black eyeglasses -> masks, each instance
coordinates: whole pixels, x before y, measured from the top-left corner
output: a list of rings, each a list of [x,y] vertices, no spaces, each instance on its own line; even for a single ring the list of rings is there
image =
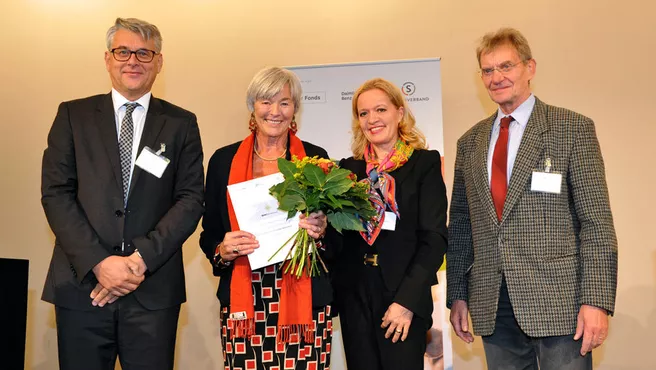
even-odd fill
[[[122,62],[128,61],[131,58],[132,54],[135,54],[137,60],[143,63],[147,63],[151,62],[158,53],[154,51],[146,49],[139,49],[135,51],[132,51],[126,48],[115,48],[110,50],[115,60]]]

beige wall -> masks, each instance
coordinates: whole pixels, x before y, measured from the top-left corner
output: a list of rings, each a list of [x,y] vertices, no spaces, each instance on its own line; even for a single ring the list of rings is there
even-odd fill
[[[523,30],[532,46],[538,67],[534,85],[535,94],[548,103],[564,106],[594,118],[606,162],[608,182],[620,246],[620,266],[617,310],[606,345],[594,353],[599,369],[653,369],[653,334],[656,330],[656,248],[653,237],[655,198],[653,194],[656,123],[651,109],[656,99],[654,69],[656,28],[652,17],[656,7],[651,1],[568,0],[500,1],[377,0],[289,1],[220,1],[200,0],[172,1],[0,0],[0,94],[2,134],[0,138],[2,216],[0,239],[0,256],[30,259],[30,286],[26,369],[56,369],[56,341],[53,307],[39,300],[54,240],[40,206],[40,161],[49,127],[60,101],[108,91],[110,87],[103,62],[104,34],[116,16],[137,16],[159,25],[164,37],[164,69],[155,86],[154,94],[191,110],[198,114],[207,159],[216,148],[246,136],[247,118],[243,92],[254,72],[265,65],[294,65],[433,57],[442,57],[446,170],[447,187],[451,185],[456,139],[474,123],[494,110],[477,77],[474,50],[476,39],[486,32],[508,24]],[[214,295],[216,284],[197,245],[198,232],[185,244],[185,262],[189,302],[182,307],[176,363],[178,369],[218,369],[220,361],[217,318],[218,308]],[[480,338],[470,347],[455,340],[455,368],[478,369],[485,368]]]

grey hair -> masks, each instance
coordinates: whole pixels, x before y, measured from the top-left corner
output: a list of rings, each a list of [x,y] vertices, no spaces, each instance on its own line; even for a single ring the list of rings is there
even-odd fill
[[[162,48],[162,37],[158,28],[154,25],[142,20],[134,18],[117,18],[114,25],[108,29],[106,36],[106,41],[107,49],[110,50],[112,46],[114,35],[119,29],[123,29],[140,34],[143,39],[147,41],[153,39],[155,46],[155,52],[160,53]]]
[[[247,106],[250,112],[254,112],[254,105],[256,101],[270,99],[282,91],[285,85],[289,85],[292,98],[294,105],[294,112],[296,113],[300,107],[300,103],[302,92],[301,82],[296,74],[286,69],[278,67],[266,67],[258,72],[253,78],[248,87],[246,101]]]

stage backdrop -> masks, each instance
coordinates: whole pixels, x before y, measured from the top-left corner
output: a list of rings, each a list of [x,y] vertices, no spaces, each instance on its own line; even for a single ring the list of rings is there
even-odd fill
[[[303,87],[302,108],[297,117],[299,124],[299,134],[302,139],[321,146],[326,149],[332,158],[339,159],[351,156],[350,148],[351,138],[351,107],[354,91],[366,80],[376,77],[382,77],[394,83],[402,90],[417,121],[418,126],[426,136],[430,149],[434,149],[443,154],[443,134],[440,59],[432,59],[388,61],[365,63],[300,66],[290,67],[300,78]],[[440,285],[433,287],[434,310],[433,315],[433,327],[429,333],[430,340],[425,357],[425,368],[432,370],[452,369],[452,354],[450,338],[450,329],[445,311],[445,293],[446,277],[444,271],[438,273]],[[346,369],[339,323],[335,322],[334,328],[331,363],[331,369],[336,370]]]

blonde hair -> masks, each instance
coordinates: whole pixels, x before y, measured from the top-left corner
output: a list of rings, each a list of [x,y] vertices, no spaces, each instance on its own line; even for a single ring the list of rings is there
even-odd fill
[[[285,85],[289,85],[293,103],[294,103],[294,112],[296,113],[300,107],[300,102],[302,93],[302,89],[300,81],[296,74],[286,69],[278,67],[266,67],[258,72],[253,78],[248,87],[246,100],[247,106],[250,112],[254,112],[254,105],[256,101],[270,99],[282,91]]]
[[[422,132],[416,127],[416,121],[414,116],[408,106],[399,88],[387,80],[380,78],[375,78],[367,81],[356,90],[352,100],[352,130],[353,134],[351,147],[354,159],[362,159],[368,141],[364,133],[360,128],[360,124],[357,104],[359,96],[363,93],[370,90],[377,89],[385,93],[396,108],[403,108],[404,113],[399,125],[398,130],[399,137],[415,149],[427,149],[426,139]]]
[[[110,50],[112,46],[114,35],[119,29],[123,29],[140,34],[145,41],[149,41],[152,37],[155,45],[155,52],[160,53],[162,49],[162,37],[158,28],[154,25],[142,20],[134,18],[116,18],[114,25],[108,29],[106,36],[106,41],[107,49]]]
[[[476,50],[477,58],[480,68],[481,55],[488,53],[500,46],[505,45],[509,45],[515,48],[522,62],[525,62],[531,59],[533,59],[531,50],[527,40],[517,29],[505,27],[507,28],[501,28],[495,32],[488,33],[481,38],[479,45]]]

